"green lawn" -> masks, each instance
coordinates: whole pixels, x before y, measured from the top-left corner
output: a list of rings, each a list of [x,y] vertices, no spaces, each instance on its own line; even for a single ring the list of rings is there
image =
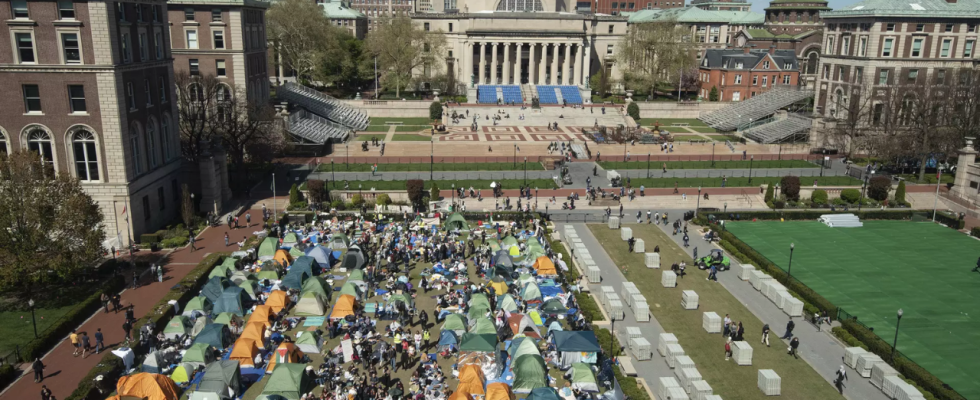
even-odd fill
[[[662,126],[670,126],[674,124],[687,124],[691,126],[698,126],[707,127],[707,124],[697,119],[671,118],[641,118],[639,122],[642,126],[655,126],[656,123],[658,123]]]
[[[688,129],[701,133],[714,133],[719,132],[715,129],[710,127],[704,126],[690,126],[692,127],[688,127]]]
[[[431,132],[432,126],[430,125],[400,125],[395,128],[395,132],[411,132],[416,133],[422,131],[426,131],[427,133]],[[424,140],[430,140],[427,136]]]
[[[674,169],[748,169],[750,166],[750,161],[715,161],[713,166],[711,161],[668,161],[666,167],[671,170]],[[765,161],[751,161],[752,168],[819,168],[819,166],[803,160],[769,160]],[[605,169],[627,170],[632,169],[647,169],[647,161],[642,161],[619,162],[600,162],[599,164]],[[650,165],[652,169],[659,169],[663,167],[663,162],[651,162]]]
[[[431,140],[429,136],[425,136],[414,134],[394,134],[392,140],[396,142],[401,141],[429,141]]]
[[[34,338],[34,330],[32,322],[32,316],[29,310],[23,311],[14,311],[0,312],[0,356],[5,356],[12,351],[18,346],[22,346]],[[37,332],[40,334],[62,317],[76,305],[74,303],[66,306],[50,309],[35,309],[35,318],[37,325]]]
[[[363,130],[363,132],[388,132],[390,129],[390,127],[385,125],[370,125]]]
[[[916,183],[937,184],[937,176],[933,173],[925,173],[923,182],[918,180],[918,174],[900,174],[897,176],[904,178],[910,183]],[[941,183],[955,183],[955,175],[951,174],[943,174],[941,177]]]
[[[433,121],[427,118],[407,117],[371,117],[369,120],[369,125],[385,125],[389,122],[401,122],[402,125],[429,125]]]
[[[355,137],[354,141],[365,141],[378,140],[380,141],[385,139],[386,135],[372,134],[360,134]]]
[[[620,239],[620,232],[599,224],[592,224],[588,226],[610,256],[614,265],[622,270],[627,279],[635,283],[650,305],[651,312],[666,332],[674,333],[687,354],[693,359],[699,371],[715,393],[726,399],[767,399],[756,383],[759,369],[774,369],[782,379],[781,398],[800,400],[820,400],[840,398],[832,386],[803,360],[786,355],[786,344],[778,339],[778,333],[770,336],[772,347],[767,348],[758,343],[763,323],[729,292],[718,283],[705,280],[705,272],[688,266],[688,276],[678,280],[677,288],[665,289],[659,284],[662,270],[645,268],[643,253],[630,253],[626,242]],[[708,334],[702,327],[703,312],[713,311],[721,316],[729,314],[733,321],[743,323],[746,341],[753,346],[753,362],[751,366],[738,366],[732,361],[724,362],[724,340],[721,334]],[[633,236],[644,240],[647,246],[660,246],[661,265],[666,268],[676,262],[684,261],[690,266],[693,260],[658,228],[650,225],[623,224],[633,229]],[[686,310],[681,307],[682,290],[694,290],[699,296],[699,310]],[[764,321],[777,331],[786,323],[785,318],[774,321]],[[655,347],[658,338],[648,338]],[[707,248],[701,250],[701,254],[707,254]],[[647,384],[655,387],[657,382]],[[836,354],[827,356],[840,357]]]
[[[382,191],[389,190],[406,190],[406,181],[388,181],[376,180],[374,181],[348,181],[349,185],[349,190],[359,190],[358,185],[360,185],[360,190],[369,190],[373,189]],[[435,181],[440,189],[445,190],[451,189],[451,185],[455,183],[456,187],[471,188],[489,191],[492,180],[439,180]],[[554,181],[547,179],[527,179],[527,185],[533,188],[548,189],[554,189]],[[502,184],[503,189],[518,189],[526,182],[522,179],[517,179],[513,180],[496,180],[497,184]],[[331,190],[342,190],[346,187],[343,180],[342,180],[328,182]],[[492,197],[492,193],[488,192],[483,197]],[[305,183],[299,188],[305,190]],[[431,180],[426,187],[429,188],[431,184]]]
[[[898,350],[952,387],[967,399],[980,399],[980,381],[974,375],[980,364],[980,316],[977,311],[980,304],[980,276],[970,271],[980,253],[980,242],[953,230],[927,222],[891,221],[865,221],[862,228],[830,228],[818,222],[732,222],[724,224],[730,232],[778,265],[785,267],[789,264],[789,245],[794,244],[792,271],[793,276],[870,327],[887,343],[893,343],[896,326],[896,310],[904,311],[898,338]]]
[[[722,187],[722,178],[632,178],[631,181],[633,187],[645,186],[647,188],[673,188],[676,182],[678,187],[684,188],[709,187]],[[777,184],[783,177],[753,177],[749,183],[749,177],[730,177],[727,182],[726,187],[757,187],[763,184]],[[860,186],[862,181],[848,176],[836,176],[834,177],[820,177],[812,178],[818,180],[819,185],[848,186]],[[802,177],[801,182],[805,185],[812,185],[811,177]]]
[[[519,163],[516,168],[513,163],[502,162],[504,163],[436,163],[431,165],[434,171],[523,171],[525,164]],[[430,163],[405,163],[403,164],[378,164],[378,172],[425,172],[430,170]],[[370,172],[373,164],[359,163],[346,164],[338,163],[334,165],[334,171],[351,172]],[[544,170],[543,164],[537,163],[528,163],[527,168],[529,171]],[[321,164],[319,168],[321,172],[330,172],[332,167],[328,164]]]

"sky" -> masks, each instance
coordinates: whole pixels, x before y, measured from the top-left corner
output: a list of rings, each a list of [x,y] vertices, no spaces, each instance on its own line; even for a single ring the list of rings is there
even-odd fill
[[[751,10],[757,12],[762,13],[766,12],[764,10],[769,4],[769,0],[747,0],[752,3]],[[861,0],[829,0],[829,7],[836,9],[845,6],[851,5],[856,3]]]

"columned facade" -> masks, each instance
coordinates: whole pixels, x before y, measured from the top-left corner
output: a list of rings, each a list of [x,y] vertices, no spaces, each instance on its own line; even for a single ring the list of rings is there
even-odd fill
[[[479,39],[464,44],[465,56],[463,66],[474,78],[475,85],[518,85],[522,84],[543,85],[564,85],[585,86],[589,76],[583,65],[589,65],[588,46],[582,42],[554,41],[516,41],[505,39]]]

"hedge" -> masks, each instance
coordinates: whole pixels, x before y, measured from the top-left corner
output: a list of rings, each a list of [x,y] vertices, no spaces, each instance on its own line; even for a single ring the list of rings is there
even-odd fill
[[[976,237],[980,237],[980,227],[973,227],[970,232],[970,235]]]
[[[578,305],[583,314],[589,322],[600,321],[604,321],[603,315],[593,297],[587,293],[579,291],[574,294]],[[573,264],[574,260],[572,259],[561,241],[551,240],[551,249],[557,254],[562,254],[562,259],[567,261],[569,268],[566,274],[567,282],[578,282],[581,276]],[[550,235],[550,231],[547,233]]]
[[[623,376],[618,367],[614,366],[613,371],[615,376],[627,398],[631,400],[652,400],[645,390],[640,386],[635,378]],[[598,342],[601,348],[612,341],[614,349],[617,349],[617,354],[623,354],[618,351],[621,347],[618,338],[612,337],[609,330],[603,328],[593,327]]]
[[[4,388],[13,383],[20,374],[21,371],[10,364],[5,364],[0,367],[0,388]]]
[[[106,351],[100,362],[82,378],[77,387],[65,400],[97,400],[106,397],[98,392],[93,380],[100,375],[103,375],[103,381],[110,391],[115,389],[115,383],[121,376],[124,371],[125,367],[124,361],[110,352]]]

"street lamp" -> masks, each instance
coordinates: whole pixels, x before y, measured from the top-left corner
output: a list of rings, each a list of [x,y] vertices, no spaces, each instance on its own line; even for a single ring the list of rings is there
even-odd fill
[[[527,185],[527,157],[524,157],[524,185]]]
[[[712,141],[712,152],[711,167],[714,167],[715,165],[715,146],[717,142]]]
[[[539,188],[537,186],[535,189],[535,208],[537,207],[538,201],[538,192]]]
[[[897,321],[894,341],[893,342],[893,346],[891,354],[891,361],[894,363],[896,349],[897,345],[897,341],[900,322],[903,315],[903,311],[904,310],[900,309],[897,312]]]
[[[516,168],[516,155],[517,145],[515,142],[514,146],[514,150],[513,163],[514,168]]]
[[[754,160],[754,155],[750,156],[750,165],[749,178],[748,183],[751,184],[752,180],[752,168]]]
[[[38,338],[37,330],[36,325],[35,312],[34,308],[35,302],[31,299],[30,298],[28,303],[31,310],[33,328],[34,332],[34,338]]]
[[[450,186],[452,186],[452,200],[451,205],[454,204],[455,204],[455,183],[454,183]]]
[[[858,202],[858,211],[861,211],[862,204],[866,193],[866,189],[869,181],[870,176],[873,175],[873,171],[870,171],[872,172],[866,175],[865,176],[864,182],[862,186],[862,192]]]
[[[433,177],[434,152],[434,128],[430,137],[430,180],[434,180]]]
[[[345,143],[345,164],[348,171],[349,171],[349,142]]]
[[[793,252],[795,247],[795,243],[791,243],[790,246],[790,254],[788,268],[788,275],[790,279],[792,279],[791,270]]]
[[[331,158],[331,168],[332,178],[331,180],[335,182],[335,175],[334,160],[335,159]]]
[[[701,196],[702,188],[703,187],[699,186],[698,191],[697,202],[697,206],[694,214],[695,218],[697,217],[699,208],[700,208],[700,200]]]
[[[652,154],[648,153],[647,174],[647,178],[650,178],[650,167],[651,155]]]

